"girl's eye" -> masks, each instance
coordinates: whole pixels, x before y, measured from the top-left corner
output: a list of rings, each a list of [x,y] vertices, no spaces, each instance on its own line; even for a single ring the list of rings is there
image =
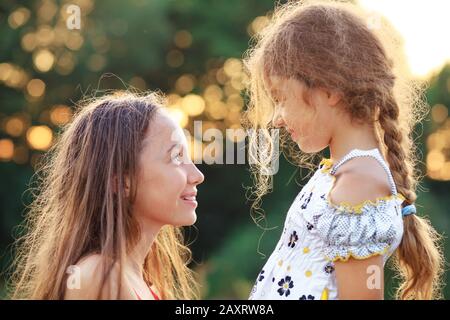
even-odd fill
[[[275,104],[277,104],[281,103],[283,99],[282,100],[282,96],[278,90],[274,90],[276,91],[273,91],[271,95],[272,99],[273,100]]]
[[[282,107],[284,102],[284,99],[279,97],[274,97],[273,100],[277,107]]]

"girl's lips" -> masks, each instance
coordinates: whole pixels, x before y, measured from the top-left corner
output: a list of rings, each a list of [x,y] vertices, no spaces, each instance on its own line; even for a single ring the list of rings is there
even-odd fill
[[[288,129],[288,131],[290,134],[293,140],[294,138],[295,140],[295,131],[291,129]]]

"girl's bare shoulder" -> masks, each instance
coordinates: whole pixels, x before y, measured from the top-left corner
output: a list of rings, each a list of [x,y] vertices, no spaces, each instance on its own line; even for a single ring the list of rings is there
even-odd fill
[[[330,197],[334,203],[341,203],[343,202],[355,205],[368,200],[375,200],[391,195],[391,188],[386,171],[383,168],[376,159],[369,157],[360,157],[352,159],[341,166],[336,174],[336,182],[330,193]]]

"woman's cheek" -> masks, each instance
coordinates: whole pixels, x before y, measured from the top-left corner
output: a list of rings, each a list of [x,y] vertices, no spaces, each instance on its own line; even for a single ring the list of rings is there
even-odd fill
[[[155,221],[162,222],[167,219],[167,212],[173,210],[172,206],[176,199],[176,195],[173,189],[173,185],[170,184],[170,176],[169,178],[167,168],[161,167],[149,172],[142,172],[138,184],[137,196],[135,206],[138,212],[138,214],[144,217]]]
[[[177,203],[186,188],[187,184],[187,179],[183,169],[180,165],[173,168],[173,167],[166,170],[164,178],[160,180],[165,182],[161,189],[163,189],[166,191],[164,193],[170,198],[173,203]]]

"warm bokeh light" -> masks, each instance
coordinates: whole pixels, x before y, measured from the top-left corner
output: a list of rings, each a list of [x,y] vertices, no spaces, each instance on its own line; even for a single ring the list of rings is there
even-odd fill
[[[147,89],[147,85],[146,81],[142,78],[137,76],[133,77],[132,77],[129,82],[131,86],[140,90],[145,90]]]
[[[9,63],[0,63],[0,80],[7,86],[13,88],[22,88],[28,81],[29,77],[27,73],[20,67]]]
[[[13,157],[14,151],[14,143],[9,139],[0,139],[0,160],[4,161],[8,161]]]
[[[24,50],[29,52],[33,51],[36,47],[36,38],[34,34],[32,33],[28,33],[24,35],[21,40],[21,45]]]
[[[175,34],[174,41],[175,45],[180,48],[187,48],[191,46],[192,42],[192,36],[190,32],[186,30],[180,30]]]
[[[33,59],[34,65],[37,70],[41,72],[48,72],[53,67],[55,60],[55,58],[52,52],[46,49],[41,49],[39,50],[33,54]]]
[[[27,8],[23,7],[20,7],[11,13],[8,18],[8,22],[11,28],[16,29],[20,27],[26,23],[30,17],[30,12]]]
[[[437,180],[450,181],[450,159],[446,158],[450,151],[450,120],[448,117],[444,124],[436,131],[430,134],[427,138],[427,146],[428,152],[426,156],[427,174],[431,178]]]
[[[201,96],[194,94],[190,94],[186,96],[182,99],[181,105],[183,110],[190,116],[195,116],[199,115],[204,111],[205,107],[205,102]]]
[[[400,32],[404,39],[405,50],[412,72],[419,77],[424,77],[433,72],[441,68],[444,64],[450,60],[450,41],[445,40],[444,34],[448,31],[448,14],[450,11],[450,4],[448,1],[436,0],[429,0],[425,2],[420,0],[401,1],[375,0],[357,0],[364,7],[379,13],[387,18],[395,27]]]
[[[175,88],[178,92],[182,94],[186,94],[192,91],[195,85],[195,78],[193,75],[189,74],[184,74],[178,78],[175,84]]]
[[[38,79],[31,79],[27,85],[27,91],[29,95],[35,98],[42,96],[44,94],[46,86],[44,82],[42,80]]]
[[[208,104],[208,114],[212,119],[216,120],[220,120],[224,119],[227,115],[228,113],[227,106],[224,102],[220,101],[215,101],[215,102]]]
[[[58,106],[53,107],[50,113],[50,119],[53,124],[58,125],[63,125],[67,123],[71,120],[72,115],[72,111],[70,107],[62,105],[58,105]]]
[[[242,71],[242,62],[238,59],[234,58],[230,58],[226,60],[223,67],[225,74],[231,78],[238,76],[239,76]]]
[[[184,63],[184,56],[182,52],[174,49],[174,50],[169,51],[166,57],[166,61],[169,66],[174,68],[179,67]]]
[[[166,95],[166,97],[167,103],[169,107],[180,108],[181,108],[181,96],[177,94],[173,93]]]
[[[75,59],[72,53],[70,52],[65,52],[59,57],[57,62],[56,65],[56,70],[59,74],[63,75],[67,75],[71,73],[73,70],[75,66]]]
[[[435,150],[428,152],[427,159],[428,169],[431,171],[438,171],[441,169],[445,162],[445,158],[444,154],[441,151]]]
[[[27,140],[29,144],[33,149],[40,150],[44,151],[49,149],[52,143],[53,137],[53,133],[51,129],[47,126],[43,125],[39,126],[33,126],[28,129],[27,134]]]
[[[235,107],[239,109],[239,110],[243,108],[244,104],[244,101],[240,94],[231,94],[227,99],[227,104],[231,107],[229,108]]]
[[[49,46],[54,40],[55,36],[55,32],[54,31],[51,27],[47,25],[44,25],[39,27],[35,35],[37,45],[43,47]]]
[[[56,5],[54,1],[41,1],[39,4],[38,8],[37,13],[39,17],[42,21],[48,22],[54,17],[58,10],[58,6]]]
[[[261,31],[265,26],[267,26],[270,21],[268,17],[266,16],[258,16],[250,23],[247,29],[248,34],[252,36],[257,33]]]
[[[75,51],[79,50],[82,46],[84,42],[84,39],[82,35],[78,32],[71,31],[65,38],[65,44],[68,49]]]
[[[24,132],[25,128],[25,124],[23,120],[19,117],[10,117],[6,122],[5,127],[5,131],[10,135],[15,137],[19,137]]]
[[[448,115],[448,108],[444,105],[440,104],[436,104],[438,105],[433,106],[431,110],[431,114],[433,121],[435,121],[437,123],[441,123],[445,121],[447,119]]]
[[[216,85],[212,84],[214,85],[209,85],[204,91],[203,95],[206,101],[211,103],[216,101],[220,101],[221,100],[223,96],[223,92],[221,88],[217,85]]]

